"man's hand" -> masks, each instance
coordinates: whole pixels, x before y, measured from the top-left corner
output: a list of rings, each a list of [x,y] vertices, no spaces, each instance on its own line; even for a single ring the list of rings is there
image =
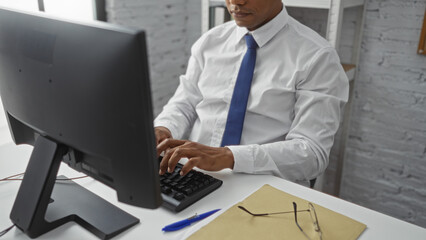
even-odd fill
[[[165,127],[163,127],[159,126],[161,127],[156,127],[154,128],[156,139],[156,144],[157,146],[166,139],[171,138],[172,138],[172,135],[169,129]]]
[[[165,152],[164,156],[160,164],[160,170],[159,172],[162,176],[166,171],[173,172],[176,165],[181,158],[188,158],[188,162],[183,167],[180,174],[185,176],[194,166],[208,171],[218,171],[227,168],[233,168],[234,164],[234,158],[231,150],[225,147],[211,147],[194,142],[183,140],[179,140],[168,138],[157,144],[157,153]]]

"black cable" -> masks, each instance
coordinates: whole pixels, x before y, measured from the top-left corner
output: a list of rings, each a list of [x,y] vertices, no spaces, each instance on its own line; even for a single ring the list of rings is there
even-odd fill
[[[15,180],[17,180],[13,178],[24,174],[25,173],[19,173],[21,174],[17,174],[1,179],[0,180],[0,181],[4,181]]]
[[[15,227],[15,224],[13,224],[13,225],[0,232],[0,237],[4,236],[5,234],[9,232],[9,231]]]
[[[1,179],[0,178],[0,182],[3,181],[11,181],[15,180],[20,181],[24,179],[20,178],[14,178],[16,177],[24,175],[24,173],[20,173]],[[15,225],[14,223],[13,225],[0,232],[0,237],[4,236],[7,233],[16,226]],[[66,179],[60,179],[58,178],[55,180],[60,181],[66,181],[80,179],[88,177],[87,175],[83,176]]]
[[[83,175],[85,176],[75,177],[73,178],[63,179],[58,178],[55,180],[60,181],[66,181],[80,179],[88,177],[87,175]]]
[[[23,175],[25,173],[20,173],[1,179],[0,178],[0,182],[3,181],[11,181],[16,180],[20,181],[24,179],[20,178],[13,178],[16,177]],[[0,237],[4,236],[7,233],[16,226],[15,225],[14,223],[13,225],[0,232]],[[77,177],[66,179],[58,179],[58,178],[55,180],[64,181],[80,179],[88,177],[87,175],[83,176]]]
[[[22,181],[24,179],[20,178],[15,178],[13,177],[17,177],[24,174],[25,173],[19,173],[21,174],[17,174],[1,179],[0,178],[0,182],[3,181],[14,181],[14,180],[18,181]],[[83,176],[77,177],[66,179],[62,179],[58,178],[55,180],[60,181],[66,181],[80,179],[88,177],[87,175]]]

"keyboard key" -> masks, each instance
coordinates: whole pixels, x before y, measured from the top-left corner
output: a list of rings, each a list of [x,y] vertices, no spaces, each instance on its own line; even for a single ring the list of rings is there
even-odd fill
[[[184,194],[180,193],[176,193],[174,196],[175,199],[177,200],[181,200],[185,198]]]
[[[167,186],[163,186],[161,189],[161,192],[167,194],[168,194],[172,193],[172,189],[171,188]]]
[[[173,181],[169,179],[165,179],[161,182],[165,184],[169,184]]]
[[[183,189],[183,192],[187,195],[189,195],[193,192],[191,188],[187,187]]]
[[[182,166],[179,162],[172,173],[165,172],[167,173],[160,175],[161,190],[163,198],[163,206],[172,210],[173,211],[178,212],[189,206],[208,194],[212,192],[216,189],[222,185],[222,181],[211,176],[195,170],[191,170],[189,173],[184,176],[181,176],[180,173]]]
[[[167,178],[173,180],[177,177],[180,176],[179,172],[174,172]]]

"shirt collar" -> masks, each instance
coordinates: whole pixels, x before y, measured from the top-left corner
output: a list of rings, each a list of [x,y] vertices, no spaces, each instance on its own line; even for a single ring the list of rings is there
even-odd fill
[[[237,26],[236,36],[236,40],[238,44],[247,33],[251,33],[259,47],[260,48],[263,46],[277,34],[288,22],[289,16],[284,5],[283,4],[283,8],[281,12],[271,20],[264,25],[257,29],[251,32],[249,32],[247,28]]]

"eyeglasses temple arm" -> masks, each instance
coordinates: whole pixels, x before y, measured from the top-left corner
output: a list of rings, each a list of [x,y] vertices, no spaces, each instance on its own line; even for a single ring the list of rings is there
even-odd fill
[[[253,216],[262,216],[273,215],[280,214],[293,213],[293,211],[278,212],[270,213],[253,213],[251,212],[247,209],[242,206],[239,206],[237,207],[244,211],[248,213]],[[296,212],[303,212],[308,211],[310,210],[300,210],[298,211]]]
[[[297,205],[294,201],[293,204],[293,205],[295,217],[295,222],[297,226],[307,239],[312,240],[309,237],[303,230],[298,223],[297,218]],[[308,210],[301,210],[304,211],[310,211]]]

